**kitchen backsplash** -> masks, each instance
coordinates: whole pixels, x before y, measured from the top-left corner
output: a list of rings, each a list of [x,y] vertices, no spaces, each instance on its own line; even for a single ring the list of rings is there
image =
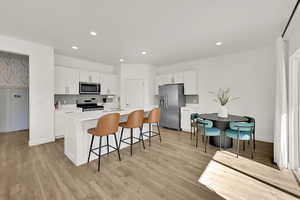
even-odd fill
[[[106,95],[55,95],[54,97],[54,101],[55,103],[59,101],[62,103],[60,104],[76,104],[76,100],[81,99],[83,99],[96,98],[98,103],[104,103],[102,99],[107,97]],[[107,98],[106,104],[107,103],[109,103],[113,101],[113,99],[111,98]]]
[[[197,95],[187,95],[185,96],[186,100],[186,104],[199,104],[199,96]]]
[[[197,95],[185,95],[186,104],[199,104],[199,96]],[[155,105],[158,105],[159,103],[159,97],[157,94],[155,97]]]

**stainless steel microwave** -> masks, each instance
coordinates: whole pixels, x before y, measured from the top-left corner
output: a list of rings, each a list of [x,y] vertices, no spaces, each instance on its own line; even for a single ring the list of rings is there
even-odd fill
[[[81,82],[79,84],[79,93],[82,94],[100,94],[101,88],[100,84],[95,83],[91,83]]]

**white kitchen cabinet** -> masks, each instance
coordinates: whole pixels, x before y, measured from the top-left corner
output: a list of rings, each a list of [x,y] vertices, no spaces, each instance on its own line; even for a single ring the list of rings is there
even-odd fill
[[[165,74],[160,76],[161,84],[162,85],[167,84],[171,84],[172,82],[172,74]]]
[[[82,112],[82,110],[81,108],[77,108],[76,105],[72,106],[65,106],[64,108],[57,110],[55,110],[54,124],[55,134],[55,138],[60,138],[64,137],[65,131],[65,123],[64,119],[65,119],[64,115],[67,114],[77,112]]]
[[[162,80],[161,76],[156,76],[155,81],[155,94],[158,95],[159,93],[159,86],[162,85]]]
[[[187,95],[194,95],[198,94],[198,89],[197,72],[195,71],[185,71],[184,73],[183,71],[183,76],[184,90],[184,94]]]
[[[101,94],[106,95],[115,95],[119,93],[119,76],[112,74],[101,74],[100,77],[101,90]]]
[[[95,72],[82,70],[80,72],[80,82],[96,83],[99,83],[100,74],[99,72]]]
[[[79,94],[79,71],[75,69],[57,66],[55,68],[55,94]]]
[[[190,117],[193,112],[193,110],[191,108],[183,107],[181,109],[181,129],[184,131],[190,132],[191,130]]]
[[[183,74],[183,72],[178,72],[174,74],[173,73],[173,77],[174,83],[184,83]]]

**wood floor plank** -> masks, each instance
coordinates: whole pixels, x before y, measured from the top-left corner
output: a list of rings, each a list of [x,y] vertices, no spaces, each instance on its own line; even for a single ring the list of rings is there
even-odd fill
[[[210,164],[217,154],[219,149],[208,145],[208,151],[204,154],[204,147],[200,140],[199,147],[195,149],[195,140],[191,140],[188,133],[162,129],[162,144],[158,137],[154,137],[150,148],[146,140],[146,151],[142,148],[141,144],[135,144],[133,148],[133,154],[131,158],[129,147],[121,150],[122,162],[118,161],[117,153],[115,152],[101,158],[101,172],[97,173],[97,161],[77,167],[64,155],[64,140],[60,139],[52,143],[32,147],[28,147],[28,131],[24,131],[12,133],[0,133],[0,200],[15,199],[46,200],[50,199],[75,200],[131,200],[138,199],[151,200],[156,199],[171,200],[237,199],[254,199],[251,197],[270,199],[274,198],[281,199],[293,197],[283,192],[238,172],[219,163],[214,163],[215,170],[211,169]],[[257,141],[257,148],[254,162],[258,162],[262,165],[278,172],[272,162],[272,144]],[[241,157],[249,158],[249,148],[246,144],[246,151],[241,151]],[[275,181],[278,179],[271,177],[278,174],[271,174],[268,181]],[[203,183],[198,182],[199,177],[207,177]],[[222,158],[224,162],[229,163],[228,159]],[[238,187],[242,194],[235,192]],[[228,150],[234,153],[234,148]],[[283,180],[290,182],[288,178]]]

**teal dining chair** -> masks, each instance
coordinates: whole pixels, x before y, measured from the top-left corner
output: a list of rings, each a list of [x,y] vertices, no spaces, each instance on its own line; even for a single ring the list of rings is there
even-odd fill
[[[192,136],[196,134],[197,125],[196,122],[197,119],[200,118],[200,114],[198,113],[192,113],[190,116],[191,133],[191,138],[192,140]]]
[[[232,122],[229,124],[230,128],[230,129],[225,130],[225,136],[228,137],[233,138],[231,139],[237,140],[237,147],[236,151],[237,157],[238,159],[239,153],[239,144],[240,140],[245,141],[250,141],[250,147],[251,149],[250,154],[251,160],[253,157],[253,151],[251,143],[251,141],[253,145],[253,132],[255,125],[255,123],[253,122]]]
[[[253,150],[255,153],[256,146],[255,131],[256,126],[255,128],[256,125],[255,118],[249,116],[245,116],[246,119],[247,117],[248,121],[246,122],[253,122],[254,123],[253,134]],[[250,141],[248,141],[248,144],[250,144]],[[244,148],[245,151],[245,144],[243,148]]]
[[[198,132],[196,136],[196,148],[198,145],[198,136],[200,132],[200,127],[202,127],[202,136],[204,136],[205,144],[205,152],[207,152],[207,141],[209,136],[219,136],[220,142],[219,140],[220,146],[220,151],[221,149],[221,130],[215,127],[213,127],[213,122],[210,120],[201,119],[197,119],[196,122],[198,126]]]

